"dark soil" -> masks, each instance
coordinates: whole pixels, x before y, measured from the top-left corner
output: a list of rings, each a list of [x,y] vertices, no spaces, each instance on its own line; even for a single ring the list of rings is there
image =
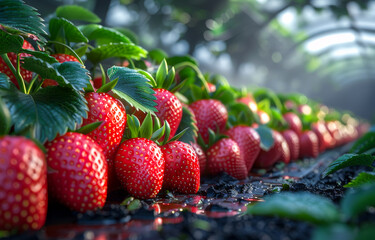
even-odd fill
[[[244,213],[247,204],[252,204],[264,195],[271,194],[276,191],[284,190],[287,182],[289,191],[295,192],[302,191],[308,191],[329,198],[338,203],[343,196],[346,190],[343,186],[365,168],[357,167],[345,168],[323,179],[321,174],[328,164],[346,151],[347,147],[325,153],[317,159],[309,159],[288,165],[284,168],[276,168],[262,177],[253,176],[245,181],[240,182],[226,174],[211,178],[203,178],[201,188],[197,195],[187,196],[174,195],[166,192],[162,193],[159,199],[141,202],[140,208],[131,211],[126,205],[117,204],[128,196],[122,191],[112,194],[109,202],[102,210],[83,214],[75,213],[57,203],[51,202],[47,219],[46,227],[40,231],[22,234],[10,239],[149,239],[260,239],[264,240],[273,239],[311,239],[314,226],[307,223],[272,217],[251,216]],[[366,220],[375,221],[375,213],[363,216]],[[162,212],[154,212],[155,205],[160,206]],[[293,181],[285,180],[293,176]]]

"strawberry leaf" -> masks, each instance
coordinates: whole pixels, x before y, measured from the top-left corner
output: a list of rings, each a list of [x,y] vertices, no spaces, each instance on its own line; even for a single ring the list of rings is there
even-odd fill
[[[69,42],[83,42],[87,44],[88,40],[83,34],[73,23],[68,20],[64,18],[52,18],[49,23],[49,27],[50,35],[51,40],[60,40],[65,39]]]
[[[2,136],[8,134],[11,127],[11,117],[10,112],[8,108],[0,96],[0,136]]]
[[[95,24],[89,24],[91,25],[86,25],[80,28],[80,29],[85,35],[89,40],[95,40],[98,46],[113,43],[132,43],[129,39],[129,38],[124,35],[120,32],[114,29]]]
[[[361,187],[362,188],[357,188],[353,191],[348,191],[346,195],[344,197],[341,203],[341,208],[344,215],[347,219],[350,219],[356,217],[361,213],[365,212],[370,206],[374,207],[375,205],[375,184],[368,184]]]
[[[96,92],[99,93],[106,93],[110,91],[115,87],[118,82],[118,79],[114,79],[114,80],[107,83],[106,83],[99,88]]]
[[[58,86],[54,86],[41,89],[35,93],[31,94],[25,94],[19,91],[14,87],[8,90],[2,89],[0,87],[0,95],[10,111],[13,123],[14,123],[16,133],[31,127],[33,128],[36,139],[43,143],[47,140],[51,140],[55,138],[57,134],[64,135],[67,131],[67,129],[75,129],[77,125],[82,123],[82,118],[87,117],[87,112],[88,110],[86,102],[82,94],[70,88],[66,88]]]
[[[36,9],[26,4],[20,0],[0,0],[0,24],[1,28],[10,33],[23,36],[24,38],[28,37],[42,42],[46,41],[43,35],[45,35],[43,20],[39,16],[39,14]]]
[[[98,63],[103,60],[108,58],[115,57],[119,57],[139,60],[140,58],[148,56],[147,55],[147,51],[144,49],[136,45],[129,43],[116,43],[112,44],[107,44],[99,46],[87,54],[88,59],[92,62],[94,63]]]
[[[259,126],[259,127],[255,129],[258,133],[260,135],[260,139],[261,141],[260,146],[264,151],[268,151],[273,145],[274,144],[274,140],[272,134],[272,130],[266,126],[262,125]]]
[[[144,112],[150,112],[152,113],[156,111],[155,105],[157,104],[153,101],[157,98],[152,94],[156,94],[155,93],[150,84],[149,80],[143,75],[139,73],[135,70],[123,67],[112,66],[114,67],[109,68],[107,72],[108,77],[112,81],[118,78],[118,82],[112,91],[121,98],[128,102],[131,105],[140,110]]]
[[[67,19],[71,21],[75,20],[84,21],[92,23],[99,23],[101,20],[97,15],[83,7],[76,5],[63,5],[65,6],[61,6],[56,9],[56,15],[57,17],[61,17]]]
[[[187,128],[188,129],[185,133],[185,134],[178,140],[189,144],[192,142],[196,142],[196,139],[198,135],[198,129],[196,123],[196,121],[194,115],[187,107],[183,107],[182,110],[183,108],[182,118],[179,126],[176,132],[180,132],[183,130]]]
[[[348,184],[344,185],[344,187],[359,187],[365,185],[363,184],[375,183],[375,173],[373,172],[361,172],[358,176],[349,182]]]
[[[149,52],[149,56],[151,60],[157,64],[161,64],[162,60],[168,57],[167,53],[161,49],[154,49],[150,51]]]
[[[90,78],[89,73],[81,64],[76,62],[72,62],[56,63],[50,64],[46,62],[41,59],[33,57],[26,57],[22,60],[23,62],[22,66],[26,69],[36,73],[40,75],[44,79],[52,79],[57,81],[60,86],[68,86],[73,88],[79,91],[83,88],[85,88],[89,82]]]
[[[0,73],[0,88],[6,88],[6,89],[10,88],[10,84],[9,80],[10,81],[9,77],[5,74],[4,73]]]
[[[197,66],[198,66],[198,64],[197,62],[193,57],[189,56],[176,56],[168,58],[166,60],[169,66],[174,66],[181,63],[185,62],[189,62]]]
[[[1,30],[0,31],[0,54],[2,54],[10,52],[18,52],[22,49],[23,41],[22,37],[15,35],[11,35]],[[1,28],[1,24],[0,26]]]
[[[375,161],[375,157],[371,155],[363,154],[345,154],[341,156],[338,159],[331,163],[323,173],[323,177],[325,177],[330,174],[335,172],[340,169],[347,167],[354,166],[367,166],[371,167],[374,161]]]
[[[354,153],[358,154],[363,153],[370,149],[375,147],[375,132],[368,132],[355,142],[350,151],[350,153]]]
[[[284,217],[295,220],[306,221],[315,224],[325,224],[338,221],[340,218],[339,212],[335,204],[329,199],[307,192],[297,193],[292,193],[286,192],[264,197],[265,201],[256,204],[247,209],[247,213],[255,215],[272,216]]]
[[[98,128],[103,122],[102,121],[98,121],[96,122],[90,123],[83,126],[75,131],[75,132],[84,134],[88,134]]]
[[[57,63],[58,63],[57,59],[49,55],[45,52],[38,51],[34,51],[26,49],[22,49],[20,52],[29,54],[46,62],[50,64]]]

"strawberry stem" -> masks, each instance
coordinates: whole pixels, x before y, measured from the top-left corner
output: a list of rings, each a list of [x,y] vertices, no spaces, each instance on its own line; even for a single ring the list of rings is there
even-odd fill
[[[209,88],[207,82],[200,70],[196,65],[189,62],[181,62],[183,63],[176,64],[174,67],[176,71],[177,72],[178,72],[184,68],[186,67],[190,67],[191,68],[196,72],[199,79],[202,83],[204,87],[204,89],[208,94],[209,90],[208,90]]]
[[[33,79],[31,81],[29,85],[27,90],[27,94],[30,94],[32,88],[34,84],[38,77],[38,75],[35,75]]]
[[[19,71],[17,71],[11,62],[9,58],[6,53],[5,54],[1,54],[1,57],[10,69],[16,78],[17,81],[20,88],[21,88],[22,92],[26,94],[26,87],[23,79]],[[16,64],[19,65],[19,64],[20,63]],[[19,62],[18,60],[17,62]]]
[[[83,66],[84,64],[82,60],[76,52],[69,46],[63,43],[56,41],[48,41],[48,43],[55,44],[62,46],[68,49],[77,59]]]

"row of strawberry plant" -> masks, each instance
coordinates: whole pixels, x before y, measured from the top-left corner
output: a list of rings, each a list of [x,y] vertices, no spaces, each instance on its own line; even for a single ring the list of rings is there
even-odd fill
[[[0,52],[1,56],[0,63],[0,179],[4,183],[0,188],[0,199],[2,203],[0,215],[0,230],[40,229],[44,224],[47,211],[47,197],[54,198],[74,210],[82,212],[99,208],[105,204],[108,192],[121,187],[134,197],[145,199],[154,197],[163,189],[186,194],[198,193],[201,175],[214,175],[224,171],[238,179],[244,179],[256,168],[270,169],[278,160],[285,163],[306,157],[316,157],[322,151],[350,142],[366,130],[366,126],[347,113],[341,113],[299,95],[279,95],[267,89],[239,89],[232,87],[222,76],[202,74],[195,59],[189,56],[169,56],[161,50],[155,49],[148,52],[134,42],[134,38],[127,30],[110,28],[100,25],[100,19],[93,13],[80,7],[70,5],[59,7],[45,25],[35,9],[18,0],[0,0]],[[76,25],[77,21],[88,23]]]

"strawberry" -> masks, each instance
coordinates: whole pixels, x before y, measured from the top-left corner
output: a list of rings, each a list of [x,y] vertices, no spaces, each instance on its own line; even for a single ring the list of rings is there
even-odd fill
[[[162,152],[164,156],[165,162],[164,182],[163,183],[164,188],[181,193],[186,194],[194,194],[198,192],[200,184],[200,173],[199,162],[198,157],[193,148],[188,144],[183,142],[177,141],[172,141],[162,146]]]
[[[196,117],[198,130],[202,137],[207,144],[209,137],[209,133],[208,129],[215,131],[224,132],[226,124],[228,118],[228,114],[227,110],[223,104],[219,101],[214,99],[203,99],[192,103],[190,107],[193,111]]]
[[[90,92],[85,95],[85,99],[87,100],[89,109],[88,117],[83,120],[83,126],[98,121],[102,121],[102,123],[98,128],[87,134],[89,136],[102,148],[108,163],[109,186],[111,187],[116,182],[116,178],[113,161],[115,153],[121,141],[126,125],[127,117],[125,109],[122,103],[107,93],[100,93]]]
[[[207,82],[208,92],[212,93],[216,91],[216,87],[213,83]]]
[[[300,146],[299,138],[295,131],[289,129],[284,131],[283,130],[282,134],[285,140],[288,145],[290,152],[290,160],[297,160],[299,156]]]
[[[15,76],[13,74],[10,69],[1,57],[0,58],[0,72],[1,72],[7,75],[14,84],[18,87],[19,87],[18,83]],[[22,77],[25,81],[30,82],[32,78],[32,72],[20,67],[20,72]],[[9,59],[12,63],[15,68],[17,69],[17,54],[12,52],[7,54]],[[34,50],[34,49],[30,43],[24,40],[22,48],[25,49]],[[31,56],[30,54],[24,53],[20,53],[20,59]]]
[[[272,134],[274,141],[274,143],[268,151],[261,149],[259,155],[254,164],[254,167],[259,168],[267,168],[265,169],[271,168],[276,161],[280,158],[283,150],[282,147],[282,143],[283,139],[282,135],[278,132],[274,130],[272,130]]]
[[[168,140],[170,140],[175,134],[181,121],[183,112],[181,103],[176,96],[172,93],[165,89],[157,88],[159,89],[154,89],[155,93],[154,95],[156,98],[155,102],[158,104],[154,107],[158,110],[154,113],[159,119],[162,124],[166,120],[170,126],[170,131],[171,129],[170,135]],[[137,111],[134,113],[140,121],[142,123],[146,115],[147,114],[141,111]]]
[[[289,128],[294,131],[297,135],[300,135],[302,131],[302,123],[300,119],[297,114],[296,114],[292,112],[288,112],[283,115],[283,119],[289,124]]]
[[[171,131],[170,134],[169,140],[174,136],[177,130],[182,118],[182,105],[181,103],[174,94],[165,89],[154,89],[155,91],[154,97],[158,98],[154,101],[158,104],[154,107],[158,110],[155,113],[161,122],[167,121],[170,126]]]
[[[318,156],[319,152],[319,147],[318,138],[316,134],[313,131],[309,130],[305,130],[300,136],[300,157],[311,157],[315,158]]]
[[[310,106],[306,104],[300,104],[302,105],[298,105],[297,108],[298,112],[299,112],[304,115],[310,115],[312,112],[312,110]]]
[[[264,111],[260,109],[258,109],[256,113],[258,114],[260,121],[261,124],[265,124],[269,123],[271,119],[269,115],[270,114],[268,114]]]
[[[235,141],[238,145],[240,149],[241,155],[241,157],[246,164],[246,168],[248,173],[250,171],[260,151],[260,137],[257,131],[250,127],[242,125],[238,125],[238,126],[233,127],[227,131],[226,132],[225,134]]]
[[[286,164],[290,163],[291,157],[289,146],[286,140],[284,139],[283,138],[281,145],[281,150],[282,148],[281,155],[279,161],[284,162]]]
[[[154,142],[145,138],[135,138],[124,141],[120,146],[115,157],[115,168],[118,179],[120,180],[123,187],[134,197],[144,199],[154,198],[159,192],[162,186],[164,177],[165,160],[162,152],[159,146]]]
[[[96,209],[104,206],[107,194],[107,163],[101,147],[89,137],[79,133],[69,132],[64,135],[56,138],[52,141],[46,144],[47,154],[47,163],[51,171],[48,172],[48,178],[49,190],[52,196],[56,198],[61,203],[76,211],[83,212]]]
[[[249,95],[236,99],[237,102],[240,102],[245,104],[255,113],[256,113],[258,109],[255,99],[251,96],[253,95]]]
[[[79,62],[79,61],[76,57],[66,54],[58,53],[60,54],[52,54],[51,56],[55,58],[59,63],[70,62],[68,61],[75,62]],[[55,80],[49,79],[45,79],[42,85],[42,87],[53,86],[57,86],[58,84]]]
[[[233,140],[229,138],[225,138],[218,141],[207,150],[207,156],[208,160],[207,169],[209,174],[215,175],[221,172],[225,172],[234,177],[240,180],[247,178],[247,169],[246,164],[241,157],[240,153],[240,149],[237,143]]]
[[[195,143],[191,143],[191,145],[193,148],[198,158],[199,162],[200,172],[200,176],[201,176],[205,175],[207,162],[207,158],[205,153],[204,151],[199,144]]]
[[[2,184],[0,186],[0,230],[38,230],[44,225],[47,212],[47,166],[45,160],[45,156],[35,143],[23,137],[17,136],[6,136],[0,138],[0,180]]]
[[[331,135],[323,122],[317,122],[312,124],[312,131],[317,135],[319,144],[319,152],[322,152],[327,149],[333,147],[334,141]]]

